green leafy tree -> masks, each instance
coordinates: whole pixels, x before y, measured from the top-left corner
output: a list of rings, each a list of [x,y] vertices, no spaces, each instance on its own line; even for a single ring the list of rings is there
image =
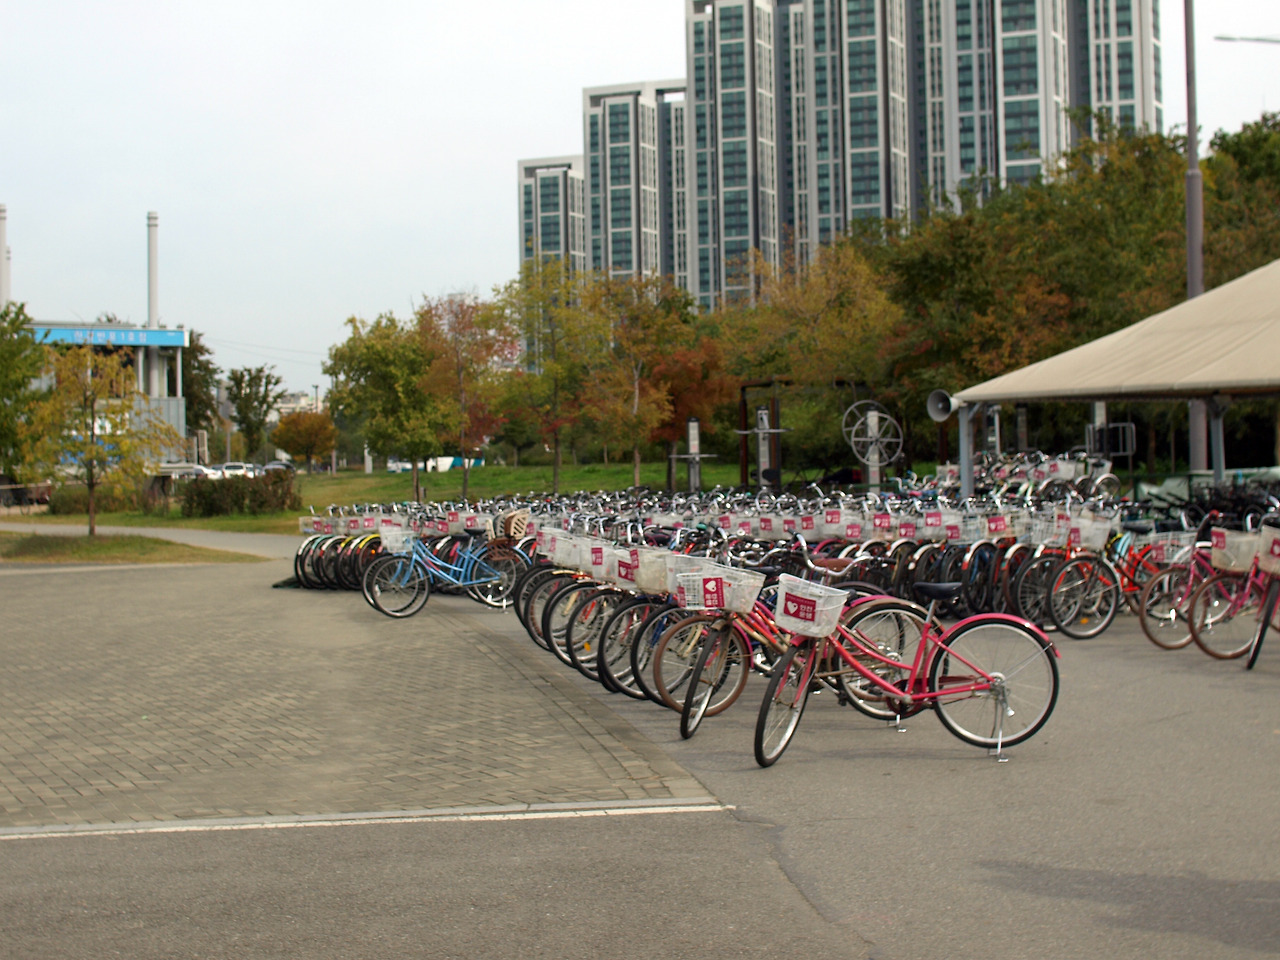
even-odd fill
[[[551,448],[553,457],[553,490],[558,492],[566,437],[584,420],[584,393],[591,371],[598,368],[597,360],[608,346],[608,330],[602,327],[600,314],[579,308],[583,289],[596,281],[589,275],[571,275],[557,259],[526,263],[519,278],[497,291],[495,307],[519,332],[524,346],[523,364],[525,373],[519,382],[524,389],[523,404],[538,415],[543,441]]]
[[[54,384],[46,396],[35,405],[31,421],[34,435],[27,474],[34,478],[70,478],[84,483],[88,496],[88,533],[96,535],[96,494],[105,483],[116,493],[136,492],[156,462],[180,447],[181,437],[152,410],[137,385],[135,372],[125,361],[126,353],[79,346],[66,349],[46,348],[46,372]]]
[[[334,450],[339,436],[338,429],[329,414],[324,412],[300,411],[283,416],[271,434],[271,442],[292,457],[305,459],[309,472],[315,459],[328,455]]]
[[[413,462],[414,498],[420,499],[421,488],[417,462],[442,453],[451,424],[451,414],[438,389],[431,389],[426,374],[438,356],[438,350],[419,334],[415,325],[400,322],[393,314],[383,314],[371,323],[354,317],[346,321],[351,332],[346,341],[330,348],[329,357],[323,367],[324,373],[336,379],[329,396],[330,404],[340,415],[362,420],[369,449],[378,456],[399,458]]]
[[[232,408],[232,418],[245,439],[248,456],[253,457],[263,444],[268,421],[274,408],[286,397],[286,391],[282,389],[283,381],[274,371],[273,367],[260,366],[251,368],[240,368],[229,371],[227,391]]]
[[[499,371],[504,364],[509,365],[518,357],[518,342],[515,331],[501,312],[471,296],[454,294],[446,297],[425,298],[415,312],[416,331],[423,342],[424,353],[435,356],[423,383],[424,389],[437,395],[449,414],[444,429],[447,442],[456,446],[463,463],[462,499],[468,496],[471,462],[487,436],[492,435],[501,419],[494,401],[498,392]]]
[[[198,331],[191,331],[189,346],[182,351],[182,390],[185,401],[186,414],[185,419],[187,436],[194,436],[197,430],[214,430],[218,425],[219,417],[217,405],[218,382],[222,371],[212,360],[213,353]]]
[[[25,442],[32,406],[37,396],[32,384],[40,374],[45,358],[44,350],[36,341],[27,326],[30,321],[23,303],[9,302],[0,309],[0,470],[11,475],[24,460]]]

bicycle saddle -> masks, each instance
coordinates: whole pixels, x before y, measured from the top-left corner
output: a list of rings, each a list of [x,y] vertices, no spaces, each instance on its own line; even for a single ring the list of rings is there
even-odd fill
[[[913,584],[913,589],[919,598],[926,601],[944,602],[956,599],[962,593],[964,583],[958,582],[934,583],[922,582]]]

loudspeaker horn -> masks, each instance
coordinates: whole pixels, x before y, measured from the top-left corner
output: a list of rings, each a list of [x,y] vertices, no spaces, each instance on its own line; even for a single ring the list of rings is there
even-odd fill
[[[961,402],[943,389],[936,389],[930,393],[926,401],[927,411],[931,419],[937,422],[944,422],[958,409],[962,406]]]

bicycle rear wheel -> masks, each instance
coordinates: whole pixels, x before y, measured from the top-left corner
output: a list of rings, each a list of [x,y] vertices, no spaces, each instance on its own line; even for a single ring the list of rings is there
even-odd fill
[[[797,729],[811,691],[815,665],[818,658],[818,641],[807,639],[789,648],[775,666],[765,691],[757,719],[754,737],[754,751],[757,764],[767,768],[778,760],[789,744]]]
[[[690,614],[686,612],[686,616],[672,624],[662,635],[655,650],[653,660],[653,686],[660,702],[677,712],[681,711],[688,690],[693,668],[708,630],[715,621],[715,616],[704,614]]]
[[[1016,622],[1001,620],[978,620],[944,635],[929,668],[929,688],[936,696],[934,702],[939,721],[956,737],[975,746],[995,748],[1017,744],[1031,737],[1045,724],[1057,701],[1059,677],[1052,647],[1033,631]]]
[[[518,578],[530,564],[528,558],[518,551],[508,546],[496,546],[489,544],[478,556],[472,570],[472,577],[488,576],[492,579],[467,587],[467,594],[478,602],[491,607],[504,608],[511,602]]]
[[[1277,609],[1277,605],[1280,600],[1280,579],[1273,577],[1268,582],[1257,623],[1257,629],[1251,645],[1246,666],[1246,670],[1252,670],[1258,658],[1267,629],[1273,622]]]
[[[924,623],[920,608],[902,601],[871,601],[853,608],[844,628],[862,644],[894,662],[891,666],[864,654],[838,632],[830,638],[831,643],[839,644],[868,670],[888,683],[899,687],[910,680],[911,668],[922,635]],[[836,678],[838,687],[853,708],[873,719],[889,721],[920,712],[928,702],[907,703],[886,697],[883,688],[853,670],[833,655],[831,664],[840,671]]]
[[[632,648],[638,637],[645,622],[654,611],[665,606],[665,601],[652,598],[633,598],[616,609],[604,627],[600,639],[596,663],[601,683],[633,698],[643,700],[649,698],[644,689],[637,681],[631,665]]]

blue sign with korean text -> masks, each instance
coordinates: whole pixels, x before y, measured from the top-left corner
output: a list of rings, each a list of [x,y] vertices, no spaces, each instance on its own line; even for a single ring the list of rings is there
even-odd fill
[[[37,340],[46,343],[70,343],[80,345],[161,347],[188,347],[188,331],[151,328],[132,328],[107,325],[90,325],[74,327],[31,324],[30,329]]]

